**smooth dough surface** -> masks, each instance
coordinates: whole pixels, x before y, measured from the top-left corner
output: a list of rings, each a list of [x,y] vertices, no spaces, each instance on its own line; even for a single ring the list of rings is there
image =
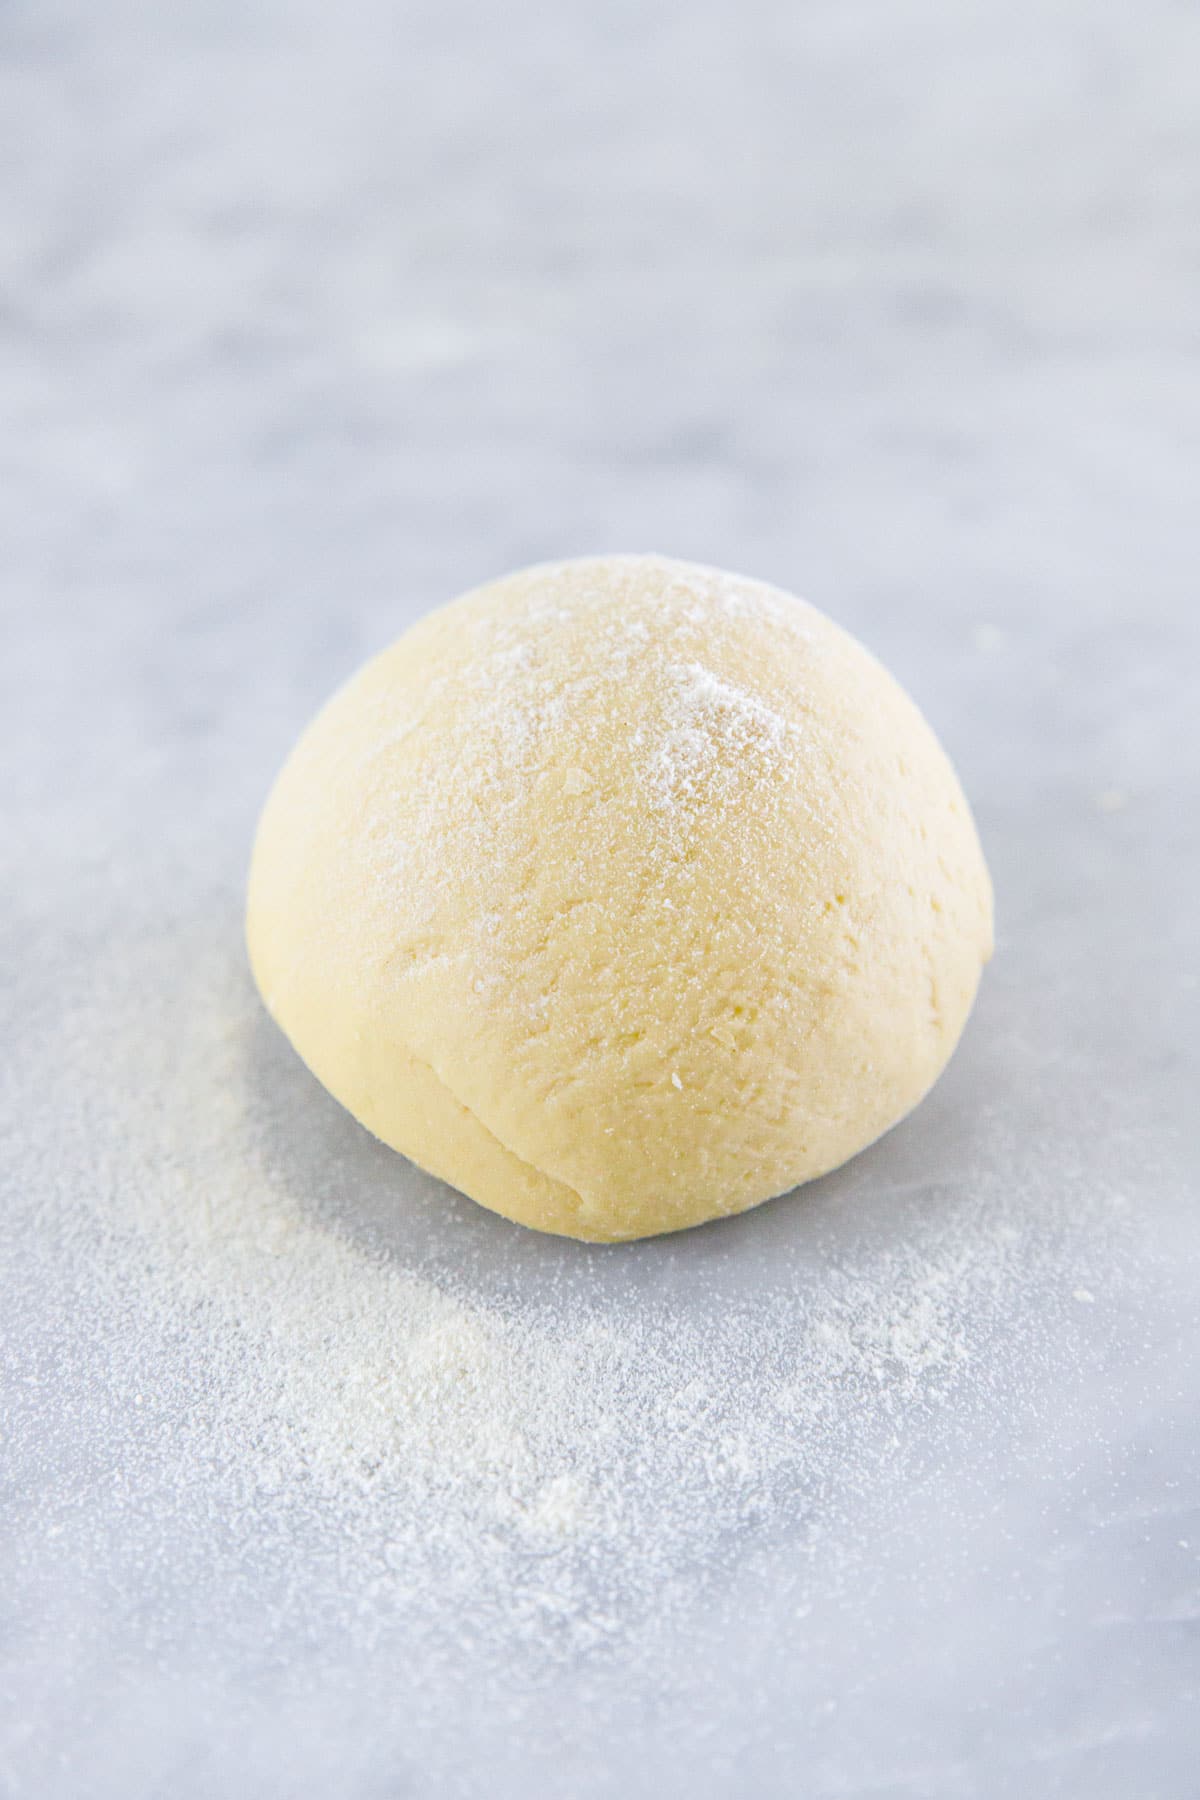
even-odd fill
[[[864,648],[813,608],[757,581],[652,556],[625,555],[533,567],[487,586],[426,617],[340,689],[301,738],[266,802],[252,859],[247,926],[252,967],[265,1004],[314,1074],[373,1134],[486,1206],[529,1226],[591,1240],[628,1240],[739,1212],[839,1165],[908,1113],[938,1077],[960,1036],[992,943],[990,882],[970,814],[952,767],[915,705]]]

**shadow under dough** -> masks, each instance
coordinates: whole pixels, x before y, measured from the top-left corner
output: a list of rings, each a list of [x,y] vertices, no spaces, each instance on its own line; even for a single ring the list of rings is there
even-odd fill
[[[685,1290],[692,1304],[718,1307],[752,1278],[756,1289],[793,1288],[864,1246],[887,1247],[948,1203],[972,1157],[972,1111],[987,1077],[965,1045],[953,1068],[916,1113],[839,1170],[745,1214],[669,1236],[613,1246],[594,1246],[529,1230],[489,1212],[374,1138],[321,1086],[256,1000],[247,1009],[239,1050],[249,1127],[263,1162],[300,1210],[371,1255],[498,1304],[535,1299],[551,1306],[557,1289],[583,1290],[600,1305],[634,1294],[664,1298]]]

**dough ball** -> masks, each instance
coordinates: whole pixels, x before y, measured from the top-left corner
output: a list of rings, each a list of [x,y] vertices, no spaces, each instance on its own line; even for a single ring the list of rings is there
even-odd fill
[[[742,1211],[840,1165],[907,1114],[938,1077],[959,1038],[991,946],[991,886],[970,813],[950,763],[914,704],[861,646],[813,608],[759,582],[654,556],[626,555],[534,567],[493,583],[426,617],[338,691],[300,740],[271,793],[258,830],[249,887],[247,940],[265,1005],[316,1076],[373,1134],[489,1208],[532,1227],[589,1240],[636,1239]]]

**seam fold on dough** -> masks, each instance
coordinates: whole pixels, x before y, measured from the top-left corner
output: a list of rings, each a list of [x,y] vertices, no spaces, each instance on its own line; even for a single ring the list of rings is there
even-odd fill
[[[436,1080],[450,1098],[473,1123],[485,1134],[503,1155],[519,1165],[528,1174],[552,1188],[566,1211],[575,1218],[587,1211],[583,1195],[559,1177],[522,1156],[497,1133],[462,1097],[436,1066],[424,1058],[417,1056],[407,1044],[401,1044],[404,1053],[412,1063],[423,1069]]]

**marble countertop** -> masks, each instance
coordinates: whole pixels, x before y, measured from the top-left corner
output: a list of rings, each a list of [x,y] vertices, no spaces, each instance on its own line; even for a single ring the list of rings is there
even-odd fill
[[[1200,1765],[1200,1227],[1197,1211],[1198,572],[1196,272],[1200,242],[1200,19],[1166,0],[1115,11],[1082,1],[597,5],[191,3],[159,11],[65,0],[0,16],[0,587],[6,1142],[0,1518],[0,1792],[16,1796],[639,1795],[1190,1800]],[[143,1006],[188,1023],[181,975],[141,952],[171,925],[232,982],[242,982],[239,905],[252,821],[283,752],[331,685],[428,607],[522,562],[607,549],[651,549],[760,574],[815,601],[869,643],[922,703],[962,773],[996,878],[999,948],[960,1056],[930,1102],[894,1137],[801,1201],[627,1257],[617,1309],[654,1290],[741,1304],[766,1282],[817,1291],[823,1258],[994,1200],[1031,1246],[1004,1354],[981,1341],[944,1414],[923,1424],[923,1474],[874,1536],[860,1523],[850,1575],[835,1531],[797,1603],[794,1538],[747,1529],[724,1549],[719,1610],[703,1568],[675,1573],[691,1611],[661,1637],[661,1665],[564,1659],[537,1675],[514,1642],[509,1670],[413,1662],[402,1631],[294,1646],[265,1628],[274,1573],[248,1556],[235,1613],[213,1600],[224,1574],[178,1517],[134,1557],[112,1486],[111,1341],[87,1336],[90,1298],[54,1221],[96,1200],[115,1079],[105,1005],[134,1033]],[[394,1251],[432,1272],[469,1252],[480,1290],[562,1264],[451,1197],[422,1191],[425,1224]],[[309,1097],[276,1075],[284,1123]]]

